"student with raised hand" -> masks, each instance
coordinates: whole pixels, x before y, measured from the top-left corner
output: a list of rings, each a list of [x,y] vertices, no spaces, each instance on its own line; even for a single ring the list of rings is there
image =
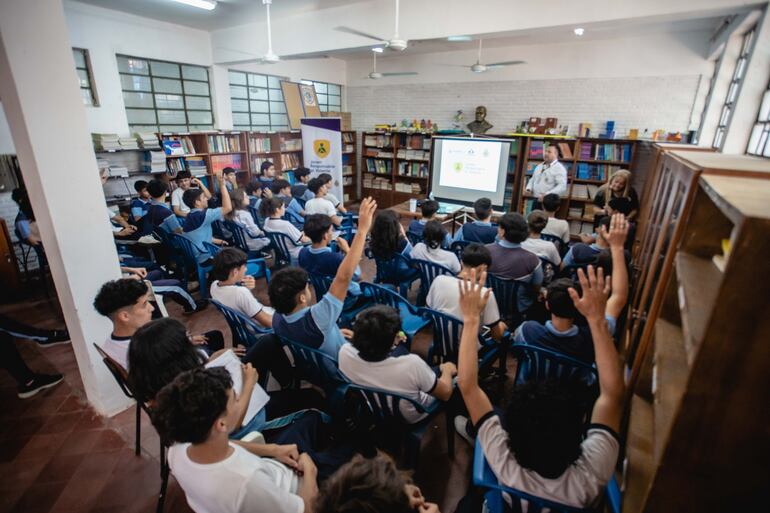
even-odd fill
[[[496,414],[488,397],[478,384],[478,348],[474,328],[490,294],[482,292],[487,273],[473,273],[460,284],[460,302],[466,328],[462,333],[458,363],[458,384],[487,461],[498,480],[504,485],[532,495],[574,507],[583,508],[593,505],[611,478],[617,461],[620,446],[617,432],[620,426],[624,388],[619,359],[604,317],[610,287],[601,270],[597,273],[589,266],[587,275],[580,269],[578,275],[582,289],[582,296],[573,288],[569,293],[577,309],[588,321],[594,344],[599,381],[600,395],[593,407],[590,426],[585,433],[585,406],[576,400],[574,385],[550,381],[515,385],[503,419]]]
[[[190,240],[197,254],[198,261],[202,263],[207,261],[213,257],[202,243],[207,242],[226,246],[226,242],[213,237],[212,224],[216,221],[221,221],[232,209],[230,194],[222,194],[222,206],[217,208],[207,208],[210,195],[206,198],[205,189],[191,189],[186,190],[183,196],[183,201],[190,209],[183,227],[183,235]],[[215,178],[218,182],[221,190],[225,190],[225,182],[222,171],[215,171]]]
[[[272,306],[276,309],[273,319],[273,328],[276,335],[313,348],[318,348],[336,359],[340,348],[346,341],[337,323],[347,296],[349,286],[362,256],[366,240],[377,205],[373,198],[367,198],[362,201],[359,211],[358,228],[348,252],[339,267],[328,292],[314,305],[310,306],[311,291],[307,271],[296,267],[282,269],[272,275],[268,288],[268,292]]]
[[[379,453],[376,457],[367,459],[359,455],[342,467],[322,485],[315,503],[315,513],[357,513],[361,512],[372,513],[440,513],[438,506],[425,500],[420,489],[412,483],[407,473],[398,470],[392,459],[384,453]]]
[[[519,326],[514,335],[514,342],[544,346],[590,364],[594,361],[594,348],[589,327],[575,325],[579,313],[571,298],[569,290],[574,288],[579,294],[581,286],[568,277],[554,280],[547,288],[545,305],[550,314],[550,320],[544,324],[531,320],[526,321]],[[614,335],[617,320],[626,304],[628,295],[628,274],[625,262],[624,245],[630,225],[623,215],[617,214],[612,217],[609,230],[602,226],[602,238],[608,242],[612,259],[612,273],[611,277],[612,293],[606,303],[604,315],[610,334]]]

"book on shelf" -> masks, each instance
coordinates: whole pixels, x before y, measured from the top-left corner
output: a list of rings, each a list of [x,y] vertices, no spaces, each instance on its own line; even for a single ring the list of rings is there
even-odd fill
[[[169,159],[166,164],[167,172],[172,178],[180,171],[187,169],[184,159]]]
[[[206,163],[204,157],[200,156],[195,156],[191,157],[188,157],[185,159],[187,167],[193,177],[194,176],[198,177],[207,175],[207,168]]]
[[[351,153],[355,151],[354,145],[352,144],[345,144],[343,148],[343,152],[347,153]]]
[[[364,146],[368,146],[381,148],[386,147],[391,147],[392,145],[391,135],[387,134],[366,134],[364,140]]]
[[[134,132],[134,136],[138,143],[141,148],[146,149],[160,149],[160,144],[157,137],[155,133],[151,132]]]
[[[162,173],[166,171],[166,162],[165,153],[159,150],[155,151],[143,151],[143,160],[142,169],[144,172],[157,173]]]
[[[592,199],[595,197],[600,187],[601,186],[590,184],[587,185],[588,193],[589,197]]]
[[[539,164],[538,162],[527,162],[527,167],[525,173],[526,177],[531,177]]]
[[[354,133],[350,132],[342,132],[342,139],[343,143],[350,143],[350,144],[354,143]]]
[[[237,171],[242,169],[242,164],[241,154],[233,153],[234,154],[222,155],[215,155],[210,157],[211,161],[212,172],[216,172],[222,170],[227,167],[233,168]]]
[[[588,190],[585,184],[573,184],[572,189],[571,197],[578,199],[590,199],[588,195]]]
[[[428,168],[427,164],[422,163],[418,162],[398,162],[398,174],[402,176],[423,177],[428,177]]]
[[[532,140],[530,146],[529,159],[544,159],[544,152],[545,146],[543,141],[537,140]]]
[[[135,137],[129,136],[124,137],[122,135],[119,139],[119,144],[121,149],[126,150],[138,150],[139,146],[137,141]]]
[[[569,210],[569,217],[580,218],[584,217],[583,216],[583,208],[581,207],[570,207]]]
[[[581,159],[590,160],[598,160],[621,161],[630,162],[631,158],[632,145],[628,143],[607,143],[603,144],[597,143],[581,143]]]
[[[353,176],[353,169],[352,165],[343,165],[342,168],[342,175],[345,176]]]
[[[163,148],[167,156],[179,156],[187,154],[195,154],[196,152],[192,139],[188,136],[181,136],[177,138],[164,138],[162,142]]]
[[[302,138],[294,138],[292,139],[282,139],[280,145],[280,150],[283,152],[294,151],[298,151],[302,150]]]
[[[582,222],[581,228],[581,232],[579,233],[585,233],[590,234],[594,233],[594,227],[592,222]]]
[[[367,172],[371,173],[384,174],[391,174],[392,162],[387,160],[369,158],[366,160]]]
[[[92,133],[92,142],[96,151],[116,151],[121,149],[120,140],[117,134],[105,133]]]
[[[375,177],[371,175],[363,177],[363,186],[366,188],[385,190],[392,190],[392,185],[389,179],[384,178],[380,177]]]
[[[564,142],[561,142],[557,144],[557,145],[560,150],[561,154],[561,158],[564,160],[571,159],[573,158],[573,155],[572,150],[569,144]]]
[[[249,143],[250,145],[250,151],[253,153],[267,153],[272,151],[271,146],[271,139],[268,137],[259,137],[257,138],[251,138]]]
[[[237,152],[241,151],[240,138],[238,135],[209,135],[207,139],[210,153]]]
[[[281,166],[283,170],[290,169],[294,169],[300,166],[300,156],[296,153],[289,153],[280,155],[281,161]]]

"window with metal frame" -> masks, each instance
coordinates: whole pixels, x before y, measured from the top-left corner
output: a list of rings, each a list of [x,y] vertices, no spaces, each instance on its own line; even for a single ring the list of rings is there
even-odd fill
[[[234,129],[239,130],[264,131],[271,131],[289,130],[289,123],[280,83],[283,79],[288,81],[288,77],[283,77],[231,70],[228,70],[232,113]]]
[[[320,110],[323,112],[341,112],[342,108],[341,95],[342,97],[342,86],[338,84],[329,83],[314,81],[304,79],[300,81],[305,84],[314,86],[318,100]]]
[[[123,55],[116,55],[117,59],[123,95],[130,131],[177,132],[213,129],[214,123],[209,76],[209,71],[206,67]]]
[[[766,157],[770,157],[770,86],[769,84],[767,90],[764,92],[757,119],[752,131],[748,144],[747,153],[751,155]]]
[[[749,58],[752,50],[756,26],[744,34],[743,41],[740,54],[737,60],[735,68],[720,116],[712,146],[715,149],[721,150],[723,146],[736,101],[739,95],[741,84],[747,68]]]
[[[79,84],[83,101],[86,106],[99,106],[99,102],[97,94],[88,50],[79,48],[72,48],[73,56],[74,57]]]

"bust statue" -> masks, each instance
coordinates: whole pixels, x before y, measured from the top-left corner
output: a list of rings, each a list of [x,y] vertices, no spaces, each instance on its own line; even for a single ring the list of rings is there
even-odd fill
[[[485,120],[487,112],[486,107],[482,106],[478,106],[475,111],[475,120],[467,125],[468,130],[472,133],[479,134],[484,134],[494,126]]]

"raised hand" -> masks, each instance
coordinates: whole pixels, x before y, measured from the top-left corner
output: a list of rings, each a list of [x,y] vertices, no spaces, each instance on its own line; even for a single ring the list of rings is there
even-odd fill
[[[623,214],[617,213],[612,216],[609,230],[607,230],[605,226],[601,226],[601,233],[605,240],[609,243],[610,247],[621,248],[624,246],[629,230],[629,224],[626,218]]]
[[[377,207],[377,202],[370,197],[368,197],[363,200],[359,209],[358,232],[363,232],[365,235],[370,230],[372,223],[373,217]]]
[[[487,271],[477,273],[477,269],[474,268],[462,278],[459,280],[460,298],[460,304],[461,310],[465,319],[474,319],[478,320],[481,313],[485,308],[491,293],[491,289],[487,289],[484,293],[483,288],[486,281]]]
[[[569,288],[568,291],[578,311],[589,321],[604,319],[607,300],[610,292],[610,280],[605,279],[603,269],[599,268],[597,273],[593,266],[589,265],[587,269],[587,277],[581,268],[577,270],[578,279],[582,288],[582,298],[574,288]]]

